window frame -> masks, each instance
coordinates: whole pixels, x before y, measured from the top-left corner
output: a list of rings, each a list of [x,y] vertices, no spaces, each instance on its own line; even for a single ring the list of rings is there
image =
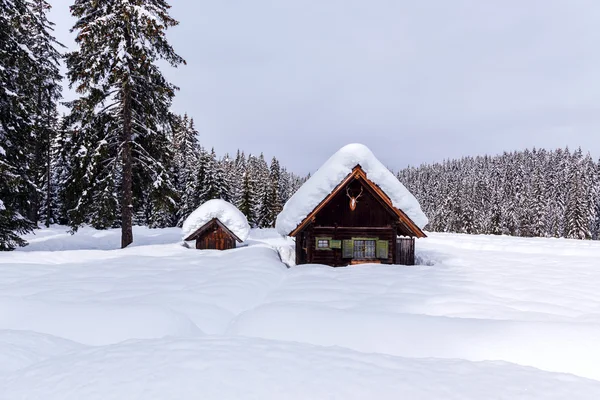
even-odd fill
[[[332,251],[331,244],[332,238],[330,237],[326,237],[318,236],[316,237],[315,238],[315,250],[318,251]],[[327,245],[326,247],[322,247],[320,246],[320,242],[325,242],[323,241],[327,241]]]
[[[351,237],[353,238],[343,240],[352,242],[352,257],[344,257],[342,258],[357,260],[378,260],[377,248],[377,244],[380,238],[377,237]],[[357,245],[356,244],[357,241],[361,241],[365,242],[368,241],[373,243],[373,251],[374,249],[373,257],[366,257],[366,243],[362,245],[364,245],[365,249],[363,252],[363,257],[357,257],[356,254]]]

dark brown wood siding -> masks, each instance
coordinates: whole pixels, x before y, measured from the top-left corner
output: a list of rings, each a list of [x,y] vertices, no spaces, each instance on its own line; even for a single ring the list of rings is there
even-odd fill
[[[384,240],[388,242],[388,257],[384,259],[376,258],[370,261],[388,264],[394,264],[393,243],[396,237],[395,232],[393,228],[380,228],[376,227],[370,228],[340,227],[336,228],[332,227],[315,227],[306,231],[309,253],[309,257],[308,262],[336,266],[343,266],[348,265],[352,262],[352,258],[343,258],[343,249],[316,250],[316,240],[320,237],[327,237],[336,240],[349,240],[355,238],[371,238],[379,240]]]
[[[235,239],[230,235],[216,223],[212,223],[212,225],[201,235],[196,239],[196,249],[205,249],[224,250],[231,249],[236,247],[235,243]]]
[[[393,227],[397,222],[397,218],[369,189],[358,180],[354,180],[348,186],[348,191],[351,196],[358,196],[362,189],[362,193],[357,200],[355,211],[350,209],[350,200],[345,189],[341,190],[316,216],[314,223],[315,226],[329,226],[358,227]]]
[[[397,238],[396,243],[396,264],[409,265],[415,265],[415,238]]]

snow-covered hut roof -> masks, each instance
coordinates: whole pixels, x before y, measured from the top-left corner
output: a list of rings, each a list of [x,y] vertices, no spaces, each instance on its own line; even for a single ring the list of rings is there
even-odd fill
[[[182,233],[184,239],[215,218],[216,218],[242,241],[246,240],[250,231],[250,227],[244,214],[232,204],[220,199],[214,199],[206,202],[199,207],[183,222]]]
[[[350,144],[343,147],[327,160],[300,188],[287,202],[276,220],[276,230],[282,235],[289,235],[353,170],[359,164],[370,181],[377,185],[390,199],[393,206],[402,211],[421,229],[428,223],[428,219],[423,212],[417,200],[395,176],[374,155],[369,148],[361,144]]]

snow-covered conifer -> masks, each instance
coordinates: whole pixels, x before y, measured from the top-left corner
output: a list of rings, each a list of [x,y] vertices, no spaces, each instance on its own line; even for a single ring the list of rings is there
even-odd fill
[[[81,97],[70,105],[72,113],[79,116],[73,121],[79,125],[79,134],[83,136],[94,136],[94,123],[103,118],[111,118],[111,131],[103,135],[95,135],[98,141],[88,139],[87,151],[103,157],[104,141],[115,147],[100,163],[100,169],[105,171],[108,164],[117,175],[113,175],[113,183],[106,185],[106,190],[119,180],[118,196],[120,204],[122,237],[122,248],[133,242],[132,219],[134,211],[134,194],[136,182],[152,181],[156,189],[165,192],[172,192],[171,182],[161,158],[167,151],[162,125],[168,121],[170,104],[177,88],[166,80],[157,66],[157,61],[161,58],[174,67],[184,62],[174,51],[166,39],[165,30],[178,24],[168,13],[170,7],[165,0],[76,0],[71,7],[71,14],[78,19],[73,28],[77,33],[76,41],[79,48],[66,56],[70,84],[74,86]],[[115,213],[115,206],[106,212]],[[134,177],[134,169],[137,169],[138,177]],[[93,188],[82,186],[88,191]]]

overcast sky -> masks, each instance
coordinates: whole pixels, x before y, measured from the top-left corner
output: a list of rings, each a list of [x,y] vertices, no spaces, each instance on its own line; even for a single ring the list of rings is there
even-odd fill
[[[186,112],[195,119],[203,146],[214,147],[219,155],[239,149],[254,153],[264,152],[266,157],[276,156],[289,169],[300,174],[315,170],[338,148],[350,142],[366,143],[386,165],[394,169],[466,155],[493,154],[529,147],[581,147],[598,159],[600,154],[600,4],[598,0],[215,0],[172,0],[172,15],[181,22],[168,35],[177,52],[187,60],[187,66],[163,71],[180,89],[174,103],[175,112]],[[69,0],[50,0],[57,35],[69,48],[75,46],[69,31],[74,22],[68,12]]]

